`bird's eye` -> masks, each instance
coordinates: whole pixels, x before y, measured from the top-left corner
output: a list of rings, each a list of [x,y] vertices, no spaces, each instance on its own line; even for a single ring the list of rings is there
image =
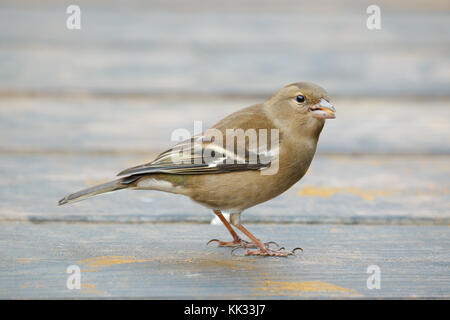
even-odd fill
[[[299,103],[303,103],[305,101],[305,97],[302,95],[297,95],[296,97],[296,101]]]

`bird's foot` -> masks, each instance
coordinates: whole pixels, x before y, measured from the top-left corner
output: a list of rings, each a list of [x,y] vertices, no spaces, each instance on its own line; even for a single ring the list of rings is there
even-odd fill
[[[300,248],[296,248],[291,251],[285,251],[285,249],[286,248],[282,247],[276,250],[268,248],[268,246],[265,246],[265,248],[260,248],[257,250],[247,250],[245,247],[245,255],[250,256],[266,256],[283,257],[287,257],[291,255],[295,255],[295,251],[297,250],[304,251]],[[242,247],[238,247],[234,249],[233,249],[232,253],[236,250],[241,248]]]
[[[221,241],[217,239],[213,239],[209,241],[208,241],[206,245],[208,245],[213,242],[217,242],[219,244],[216,246],[221,247],[229,247],[248,248],[255,248],[257,247],[254,243],[244,240],[240,238],[238,238],[231,241]]]
[[[258,246],[252,242],[247,241],[240,238],[237,239],[232,241],[221,241],[217,239],[213,239],[209,241],[208,241],[206,245],[208,245],[213,242],[217,242],[218,243],[218,247],[234,247],[235,249],[242,248],[244,249],[249,248],[257,248]],[[273,241],[269,241],[269,242],[264,243],[265,248],[269,250],[270,250],[269,246],[274,243],[278,248],[279,246],[277,243]]]

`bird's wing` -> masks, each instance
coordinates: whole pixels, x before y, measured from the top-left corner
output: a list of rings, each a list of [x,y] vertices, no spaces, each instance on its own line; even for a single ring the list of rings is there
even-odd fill
[[[254,170],[258,170],[270,166],[270,153],[266,152],[258,154],[255,149],[247,145],[245,149],[245,154],[243,157],[239,155],[211,142],[207,142],[203,141],[204,136],[201,135],[182,142],[159,155],[156,159],[149,163],[126,169],[118,174],[118,176],[127,176],[156,173],[185,174],[202,174],[223,173],[235,171]]]
[[[256,170],[262,169],[270,166],[273,159],[277,156],[278,150],[278,146],[272,145],[272,139],[269,143],[263,139],[248,139],[245,143],[245,153],[236,150],[236,144],[232,151],[227,150],[226,137],[226,133],[227,129],[235,129],[239,128],[243,130],[253,129],[257,130],[264,129],[268,132],[273,129],[273,125],[270,120],[266,118],[262,109],[262,105],[255,105],[240,110],[230,115],[222,120],[210,129],[206,130],[203,134],[184,141],[159,155],[155,160],[149,163],[127,169],[117,174],[120,176],[133,176],[142,174],[159,173],[184,174],[202,174],[223,173],[235,171]],[[223,138],[222,143],[211,143],[208,139],[211,133],[209,130],[219,130]],[[205,154],[211,154],[214,153],[214,157],[205,157]]]

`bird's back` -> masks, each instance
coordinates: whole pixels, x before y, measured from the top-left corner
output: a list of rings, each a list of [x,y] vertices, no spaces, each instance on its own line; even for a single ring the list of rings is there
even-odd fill
[[[284,192],[304,176],[314,156],[317,141],[307,141],[292,145],[292,139],[283,139],[282,131],[266,116],[262,104],[258,104],[240,110],[219,121],[213,128],[218,129],[226,136],[226,129],[241,129],[245,131],[251,129],[258,130],[267,129],[270,138],[270,130],[279,130],[279,150],[276,158],[278,171],[273,174],[262,174],[263,171],[257,170],[232,172],[228,173],[207,175],[193,175],[186,178],[187,183],[192,186],[188,195],[194,200],[210,207],[233,211],[240,211],[271,199]]]

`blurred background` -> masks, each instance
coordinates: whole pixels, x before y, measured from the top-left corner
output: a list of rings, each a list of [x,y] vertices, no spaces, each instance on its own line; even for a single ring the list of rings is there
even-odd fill
[[[201,120],[206,128],[232,112],[268,98],[284,85],[299,81],[312,81],[327,89],[337,110],[337,119],[327,122],[321,137],[316,158],[304,179],[277,199],[249,210],[243,215],[246,222],[274,222],[393,224],[448,224],[450,220],[449,190],[450,172],[450,99],[450,3],[446,1],[296,1],[292,0],[218,1],[40,1],[2,0],[0,4],[0,190],[0,220],[5,221],[95,221],[129,222],[178,221],[209,222],[211,217],[207,210],[181,197],[157,192],[123,191],[67,207],[57,208],[56,201],[67,193],[113,178],[122,169],[148,161],[172,145],[169,134],[178,127],[193,130],[193,120]],[[381,30],[369,30],[365,24],[369,16],[365,9],[373,3],[381,8]],[[81,7],[81,30],[68,30],[66,8],[72,4]]]

